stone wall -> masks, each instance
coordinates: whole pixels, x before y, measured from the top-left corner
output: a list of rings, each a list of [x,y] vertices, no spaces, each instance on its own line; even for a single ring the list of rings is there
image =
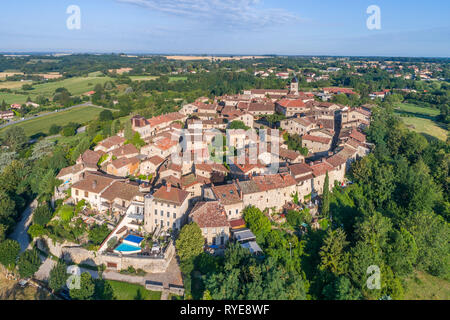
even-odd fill
[[[87,250],[73,243],[66,242],[61,244],[55,243],[49,238],[45,237],[36,241],[37,247],[41,250],[49,252],[55,256],[63,258],[67,262],[72,262],[78,264],[84,264],[94,266],[98,266],[103,264],[110,269],[114,269],[118,271],[125,269],[131,266],[136,269],[141,269],[149,273],[161,273],[165,272],[169,264],[175,253],[175,248],[172,242],[169,245],[166,251],[164,259],[154,259],[147,257],[134,257],[123,255],[122,257],[117,255],[107,254],[99,254],[95,252]]]

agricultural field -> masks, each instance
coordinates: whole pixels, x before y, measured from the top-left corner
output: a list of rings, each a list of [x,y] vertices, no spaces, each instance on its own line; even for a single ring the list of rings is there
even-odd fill
[[[0,89],[12,89],[10,90],[17,89],[21,89],[23,84],[32,84],[32,81],[30,80],[26,81],[1,81],[0,84]]]
[[[404,300],[450,300],[450,282],[433,276],[426,273],[420,272],[416,272],[406,280]]]
[[[102,84],[113,79],[109,77],[87,77],[77,77],[35,85],[33,85],[33,89],[26,91],[26,93],[9,93],[0,92],[0,101],[6,100],[4,101],[9,104],[14,103],[25,103],[29,95],[33,101],[39,95],[51,98],[57,88],[64,87],[73,95],[80,95],[93,89],[96,84]],[[14,89],[20,89],[24,82],[17,82],[20,83],[20,87]],[[1,82],[0,87],[1,89]]]
[[[71,122],[80,123],[84,123],[94,119],[98,116],[100,112],[105,109],[89,106],[85,106],[55,113],[45,116],[34,119],[31,119],[14,125],[19,126],[23,128],[27,136],[32,136],[36,134],[41,133],[47,134],[52,124],[62,126],[66,125]],[[10,126],[0,129],[0,134],[6,130],[12,126]]]
[[[169,83],[175,82],[178,81],[186,81],[187,79],[187,77],[170,77],[169,79]]]
[[[150,291],[145,289],[143,286],[135,284],[110,280],[105,280],[110,284],[113,289],[116,300],[161,300],[161,292]]]
[[[25,74],[23,72],[11,70],[12,71],[6,71],[0,72],[0,79],[6,79],[4,78],[12,76],[17,75],[21,75]]]
[[[145,81],[154,80],[159,78],[159,76],[130,76],[131,80],[134,81]]]
[[[395,106],[396,113],[400,116],[407,127],[412,130],[425,135],[426,136],[432,136],[439,139],[444,141],[447,139],[448,131],[444,125],[436,121],[436,117],[440,114],[440,110],[428,108],[418,106],[414,104],[400,103]]]

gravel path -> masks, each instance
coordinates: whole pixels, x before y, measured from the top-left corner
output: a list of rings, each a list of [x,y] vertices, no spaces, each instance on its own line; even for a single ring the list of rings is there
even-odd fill
[[[30,245],[29,236],[27,232],[32,220],[32,214],[37,206],[37,200],[35,199],[25,210],[22,214],[22,216],[14,231],[11,235],[10,238],[17,241],[20,245],[21,249],[21,252],[25,251]]]

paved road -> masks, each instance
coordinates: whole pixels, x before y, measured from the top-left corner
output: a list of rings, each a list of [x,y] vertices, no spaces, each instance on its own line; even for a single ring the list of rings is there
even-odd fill
[[[90,102],[86,102],[86,103],[81,104],[62,109],[58,109],[58,111],[54,111],[48,112],[32,117],[21,119],[14,121],[12,121],[2,125],[0,125],[0,129],[1,129],[8,126],[19,123],[38,118],[52,114],[63,111],[66,111],[72,109],[86,106],[90,106],[103,109],[108,109],[101,106],[94,105]]]
[[[27,231],[31,223],[32,219],[32,214],[37,206],[37,200],[35,199],[25,210],[22,214],[21,220],[19,222],[10,237],[11,238],[19,242],[21,248],[21,252],[25,251],[30,245],[29,238]]]

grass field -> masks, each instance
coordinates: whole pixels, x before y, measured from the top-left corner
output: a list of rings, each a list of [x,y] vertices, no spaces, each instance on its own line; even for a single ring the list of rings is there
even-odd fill
[[[402,117],[403,122],[412,130],[423,134],[432,136],[437,138],[445,142],[447,138],[448,131],[438,126],[434,121],[427,119],[418,118],[412,117]]]
[[[159,76],[130,76],[131,80],[134,81],[143,81],[154,80],[159,78]]]
[[[14,103],[25,103],[27,98],[29,95],[33,101],[39,94],[52,99],[54,93],[57,88],[64,87],[73,95],[80,95],[86,92],[93,90],[96,84],[102,84],[113,79],[109,77],[102,77],[90,76],[88,77],[76,77],[42,84],[34,85],[32,90],[27,91],[23,94],[8,93],[0,92],[0,101],[6,100],[4,101],[9,104]],[[17,82],[20,83],[20,87],[14,89],[20,89],[24,82]],[[9,86],[13,85],[11,82]],[[1,89],[1,82],[0,87]]]
[[[434,117],[440,114],[440,112],[438,109],[434,109],[417,106],[417,105],[409,103],[399,103],[395,105],[396,111],[398,113],[405,113],[419,115]]]
[[[29,120],[21,123],[15,124],[14,126],[19,126],[23,128],[27,136],[32,136],[38,133],[43,133],[47,134],[52,124],[63,126],[71,122],[79,123],[81,124],[87,122],[96,118],[103,109],[94,107],[87,106],[83,107],[85,106],[63,111],[38,118]],[[1,129],[0,134],[6,130],[12,126],[8,126]]]
[[[436,121],[436,117],[440,114],[440,110],[428,108],[418,106],[414,104],[400,103],[395,106],[396,113],[401,117],[403,121],[410,129],[422,134],[435,137],[441,140],[446,141],[448,132],[445,126]]]
[[[3,81],[1,82],[0,83],[0,89],[21,89],[22,85],[26,84],[30,84],[33,82],[31,81]]]
[[[160,300],[161,296],[161,292],[157,292],[146,290],[143,286],[122,282],[110,280],[106,280],[111,286],[113,288],[114,294],[117,300]]]
[[[169,79],[169,83],[179,81],[186,81],[187,79],[187,77],[170,77]]]
[[[409,277],[406,281],[404,300],[450,300],[450,282],[440,278],[421,272],[416,272],[415,274]]]

